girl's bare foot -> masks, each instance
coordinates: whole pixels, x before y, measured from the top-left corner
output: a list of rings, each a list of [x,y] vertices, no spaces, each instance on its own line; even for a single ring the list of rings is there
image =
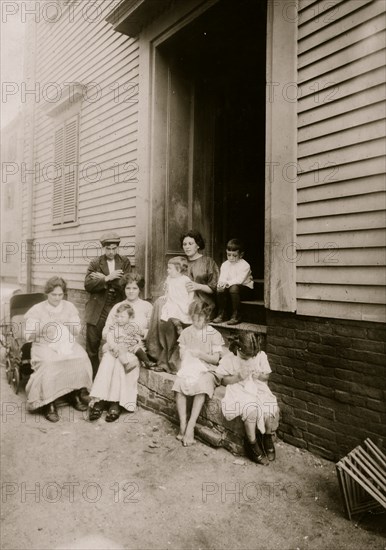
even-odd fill
[[[188,426],[183,437],[182,442],[185,447],[195,444],[194,433],[194,428],[195,427],[191,428]]]
[[[181,426],[180,427],[178,435],[176,437],[177,440],[182,441],[185,433],[186,431],[186,424],[184,423],[179,425]]]

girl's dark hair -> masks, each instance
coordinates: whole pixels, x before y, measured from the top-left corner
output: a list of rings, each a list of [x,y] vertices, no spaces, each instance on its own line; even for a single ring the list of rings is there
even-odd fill
[[[188,270],[188,262],[186,258],[182,256],[177,256],[170,259],[169,258],[168,264],[172,264],[176,266],[177,271],[182,274],[186,273]]]
[[[213,306],[202,301],[194,300],[189,306],[188,312],[190,317],[193,318],[194,315],[203,316],[205,316],[206,321],[208,321],[211,317],[213,310]]]
[[[261,350],[261,346],[260,337],[258,337],[252,332],[248,331],[244,331],[239,333],[237,337],[233,338],[230,342],[229,347],[230,351],[236,355],[238,350],[244,355],[248,357],[255,357]]]
[[[194,239],[200,250],[203,250],[205,247],[205,242],[200,232],[192,230],[190,230],[185,233],[181,235],[180,240],[181,249],[183,246],[183,242],[186,237],[190,237],[190,238]]]
[[[52,276],[46,283],[44,289],[44,293],[47,294],[51,293],[56,287],[60,287],[65,295],[67,292],[67,284],[64,279],[58,276]]]
[[[136,283],[139,289],[143,290],[145,283],[145,281],[142,275],[134,271],[131,272],[126,274],[122,276],[119,282],[120,286],[124,289],[126,285],[132,283]]]
[[[244,245],[239,239],[230,239],[227,244],[226,246],[226,250],[231,251],[239,251],[240,253],[244,253],[245,250]]]
[[[135,313],[134,310],[131,305],[125,302],[119,305],[116,310],[116,313],[120,313],[124,311],[127,311],[129,315],[129,317],[134,317]]]

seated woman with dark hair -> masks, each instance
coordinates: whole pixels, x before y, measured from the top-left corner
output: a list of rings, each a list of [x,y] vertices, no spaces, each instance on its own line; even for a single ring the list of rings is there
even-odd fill
[[[80,332],[81,325],[77,309],[73,304],[63,299],[67,289],[66,282],[60,277],[54,276],[47,281],[44,291],[47,296],[47,300],[35,305],[25,314],[26,326],[26,339],[32,341],[31,356],[31,366],[34,371],[26,385],[27,403],[29,410],[35,410],[43,407],[43,413],[50,422],[57,422],[59,417],[56,407],[56,400],[66,395],[70,403],[78,410],[83,411],[87,409],[87,405],[82,401],[80,391],[85,389],[90,390],[92,382],[92,367],[86,352],[75,340],[76,335]]]
[[[186,285],[188,292],[194,292],[194,299],[205,303],[214,308],[215,302],[215,295],[219,274],[219,269],[213,259],[202,254],[206,244],[201,234],[197,231],[190,230],[183,234],[180,239],[181,246],[188,260],[188,269],[186,274],[192,280]],[[177,342],[178,334],[176,327],[172,320],[162,321],[161,316],[162,309],[166,298],[162,296],[155,302],[148,335],[146,342],[149,355],[158,361],[157,370],[163,370],[167,372],[176,373],[180,365],[179,351]]]
[[[120,283],[126,296],[125,300],[113,306],[107,318],[102,337],[108,342],[103,346],[103,355],[99,369],[90,392],[92,400],[89,412],[89,419],[93,421],[98,420],[106,409],[108,410],[105,420],[109,422],[117,421],[123,409],[133,413],[136,409],[137,397],[137,384],[139,376],[141,362],[149,369],[153,364],[146,355],[144,343],[148,328],[153,307],[150,303],[140,298],[140,293],[144,287],[145,282],[142,275],[132,271],[121,278]],[[135,342],[130,354],[114,353],[114,343],[110,344],[109,337],[113,331],[121,334],[123,341]],[[118,321],[117,317],[125,307],[129,312],[129,318],[122,323],[120,331],[116,325]],[[116,339],[115,343],[119,349],[119,343]],[[125,353],[130,346],[126,346]]]

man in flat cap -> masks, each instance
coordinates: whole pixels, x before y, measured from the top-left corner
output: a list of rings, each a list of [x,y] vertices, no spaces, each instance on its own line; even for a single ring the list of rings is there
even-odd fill
[[[94,379],[99,366],[99,349],[102,337],[102,332],[108,315],[113,306],[125,298],[124,292],[119,285],[120,278],[125,274],[131,272],[131,265],[128,257],[123,257],[118,254],[120,238],[115,232],[110,232],[103,235],[100,239],[101,244],[103,248],[103,254],[97,258],[93,259],[89,264],[85,280],[85,289],[90,295],[85,311],[85,319],[87,324],[86,341],[86,349],[92,365]]]

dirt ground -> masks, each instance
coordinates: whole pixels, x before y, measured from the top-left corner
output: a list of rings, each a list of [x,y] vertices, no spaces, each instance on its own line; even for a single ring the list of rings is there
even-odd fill
[[[222,449],[213,449],[199,442],[191,448],[185,448],[175,439],[176,429],[168,420],[140,408],[136,413],[123,415],[117,423],[109,424],[102,418],[95,423],[85,421],[85,414],[66,407],[61,408],[62,420],[56,424],[51,424],[39,415],[26,413],[24,391],[15,396],[5,380],[5,370],[1,367],[2,422],[2,438],[1,472],[2,478],[2,515],[1,546],[3,550],[72,548],[93,549],[123,548],[128,549],[355,549],[380,549],[386,547],[384,524],[385,515],[367,514],[351,522],[344,518],[336,477],[334,464],[281,442],[277,442],[277,460],[266,467],[256,465],[243,458],[236,457]]]

